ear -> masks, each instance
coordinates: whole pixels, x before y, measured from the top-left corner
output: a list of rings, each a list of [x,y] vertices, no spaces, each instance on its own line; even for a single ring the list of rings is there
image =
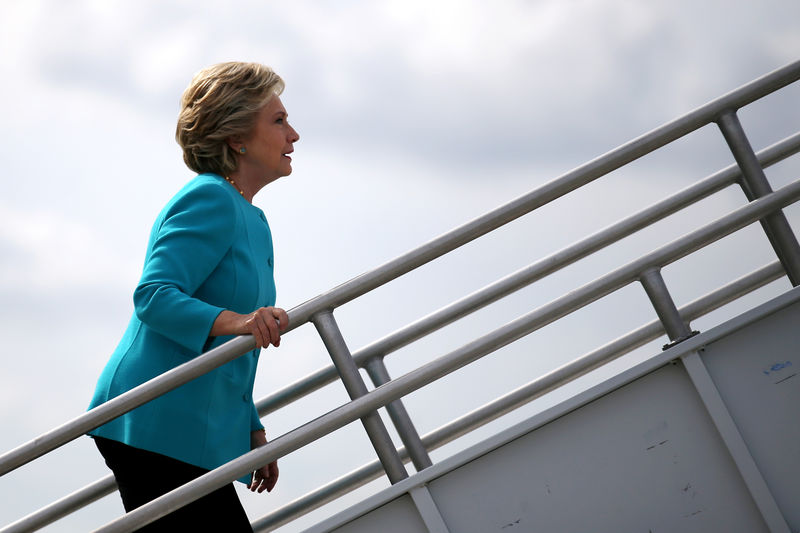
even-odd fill
[[[239,136],[235,136],[227,139],[226,143],[234,152],[239,153],[240,149],[244,144],[242,138]]]

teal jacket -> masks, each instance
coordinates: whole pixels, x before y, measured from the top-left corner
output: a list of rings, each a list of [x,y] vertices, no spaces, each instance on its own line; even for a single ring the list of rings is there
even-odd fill
[[[262,211],[248,202],[219,175],[202,173],[189,182],[162,210],[151,231],[142,277],[134,293],[134,312],[126,331],[99,378],[90,409],[193,358],[232,337],[209,337],[211,326],[221,311],[227,309],[244,314],[275,303],[272,238],[267,221]],[[95,436],[100,436],[164,455],[210,470],[250,450],[250,431],[263,428],[253,402],[253,387],[259,352],[258,348],[89,432]]]

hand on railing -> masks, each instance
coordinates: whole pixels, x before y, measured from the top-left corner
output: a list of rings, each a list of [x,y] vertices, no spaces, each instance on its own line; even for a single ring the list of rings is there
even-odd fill
[[[261,493],[265,490],[270,493],[277,483],[279,472],[278,465],[276,460],[263,467],[256,470],[252,475],[251,481],[248,487],[251,491]],[[251,450],[267,444],[265,432],[263,429],[251,432]]]
[[[255,340],[257,348],[267,348],[270,344],[276,347],[280,346],[280,335],[287,329],[289,322],[288,315],[284,309],[270,306],[260,308],[249,314],[240,314],[226,309],[220,313],[212,326],[210,336],[233,335],[252,335]]]

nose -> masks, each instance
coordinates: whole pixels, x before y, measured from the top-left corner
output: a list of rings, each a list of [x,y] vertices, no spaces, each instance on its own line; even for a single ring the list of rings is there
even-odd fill
[[[299,139],[299,135],[295,129],[290,125],[289,127],[290,129],[288,139],[290,143],[294,143],[298,141]]]

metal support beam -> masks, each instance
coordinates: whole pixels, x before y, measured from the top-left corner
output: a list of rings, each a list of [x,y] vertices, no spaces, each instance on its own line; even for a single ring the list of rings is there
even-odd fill
[[[396,400],[386,405],[387,411],[417,471],[419,471],[432,466],[432,462],[424,445],[404,405],[401,400]],[[366,365],[366,369],[376,388],[391,381],[387,368],[382,358],[375,358]]]
[[[748,200],[752,201],[771,193],[772,189],[746,135],[735,111],[731,110],[721,115],[717,123],[741,170],[742,176],[741,185]],[[793,286],[800,284],[800,246],[782,210],[766,216],[761,220],[761,224],[766,234],[785,270],[789,279]]]
[[[667,288],[659,268],[652,268],[643,272],[639,279],[668,335],[672,343],[665,345],[664,349],[689,337],[694,334],[681,316]]]
[[[450,533],[445,522],[428,489],[425,485],[409,489],[409,493],[429,533]]]
[[[368,393],[367,388],[361,376],[335,320],[331,311],[325,311],[314,315],[311,319],[322,339],[341,377],[343,383],[351,399],[356,399]],[[391,483],[394,484],[408,477],[405,467],[384,424],[376,410],[365,415],[361,419],[366,431]]]
[[[732,458],[767,526],[770,533],[791,533],[789,528],[772,495],[746,444],[700,356],[696,350],[681,359],[685,368]]]

